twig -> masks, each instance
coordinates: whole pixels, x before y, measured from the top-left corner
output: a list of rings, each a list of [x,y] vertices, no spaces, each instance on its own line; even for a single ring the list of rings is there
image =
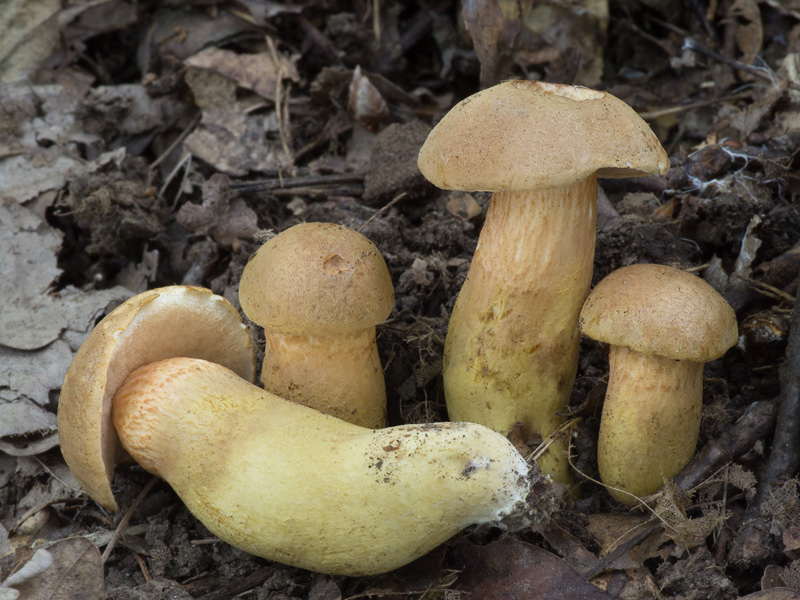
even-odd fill
[[[384,206],[379,210],[374,213],[368,220],[364,222],[358,230],[359,233],[373,220],[379,215],[388,210],[392,206],[407,196],[407,192],[401,192],[401,193]]]
[[[770,82],[774,87],[779,88],[781,83],[793,88],[800,87],[793,83],[783,80],[779,80],[771,70],[761,67],[746,64],[709,49],[689,37],[684,40],[683,49],[692,51],[706,56],[731,67],[754,75]]]
[[[359,183],[363,181],[363,175],[351,174],[332,174],[330,175],[315,175],[278,178],[278,177],[260,181],[239,182],[231,183],[228,187],[229,191],[242,192],[269,191],[280,189],[288,189],[300,187],[319,186],[328,186],[346,183]]]
[[[105,563],[118,540],[124,533],[128,526],[135,512],[143,501],[158,479],[157,477],[153,476],[146,486],[141,490],[113,533],[100,560]]]
[[[240,578],[232,583],[200,597],[196,600],[227,600],[263,584],[271,577],[282,568],[286,568],[281,565],[270,565],[246,576]]]
[[[800,293],[795,300],[785,358],[780,369],[781,390],[779,395],[774,438],[761,481],[758,486],[755,497],[747,509],[744,522],[733,542],[729,555],[729,560],[743,566],[759,564],[769,556],[772,546],[769,542],[769,518],[762,514],[762,507],[769,498],[773,490],[795,475],[800,465]]]
[[[680,491],[688,492],[707,479],[725,464],[733,461],[746,452],[758,441],[767,435],[775,422],[776,405],[774,401],[762,401],[753,403],[745,414],[721,437],[706,444],[690,463],[689,462],[673,480]],[[655,521],[632,538],[599,560],[590,571],[582,573],[588,580],[607,569],[621,556],[648,538],[662,527],[662,523]]]
[[[673,480],[679,489],[684,492],[692,490],[724,465],[731,462],[751,449],[757,441],[765,438],[774,427],[776,410],[776,401],[761,401],[752,403],[746,413],[720,438],[709,441],[681,471]]]

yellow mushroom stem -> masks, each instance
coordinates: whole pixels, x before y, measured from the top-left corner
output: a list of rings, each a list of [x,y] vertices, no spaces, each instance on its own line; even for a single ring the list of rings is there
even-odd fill
[[[579,347],[578,317],[591,283],[595,242],[597,179],[594,175],[571,185],[528,192],[494,192],[470,270],[456,303],[449,324],[444,353],[444,384],[449,416],[454,420],[482,423],[506,435],[516,426],[521,426],[523,436],[546,438],[561,426],[576,372]],[[562,482],[568,482],[567,439],[561,438],[537,461],[543,472]]]
[[[124,448],[146,469],[166,480],[198,519],[223,540],[250,553],[290,565],[330,574],[367,575],[395,569],[426,553],[468,525],[512,518],[520,525],[533,515],[527,500],[538,469],[533,471],[505,438],[483,426],[466,422],[400,426],[379,430],[366,429],[285,400],[248,383],[221,366],[201,360],[174,358],[142,367],[130,375],[113,399],[112,417]]]
[[[629,506],[636,505],[636,497],[643,497],[656,492],[663,486],[664,478],[670,479],[680,471],[694,454],[700,426],[702,406],[703,363],[644,354],[624,347],[611,346],[609,356],[609,381],[601,421],[598,443],[598,465],[602,481],[610,487],[609,492],[619,501]]]
[[[261,380],[266,389],[285,399],[304,404],[322,412],[364,427],[375,428],[385,427],[386,417],[386,392],[381,364],[377,349],[375,327],[371,327],[354,332],[331,335],[288,335],[265,330],[265,349]]]

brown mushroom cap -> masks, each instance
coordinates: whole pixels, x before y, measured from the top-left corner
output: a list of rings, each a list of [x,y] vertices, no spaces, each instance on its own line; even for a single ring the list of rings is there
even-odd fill
[[[433,129],[419,153],[418,165],[423,175],[437,187],[465,191],[522,191],[562,186],[579,181],[595,173],[600,177],[633,177],[656,173],[666,174],[670,162],[657,138],[644,120],[629,105],[607,93],[578,87],[531,81],[508,81],[474,94],[457,104]]]
[[[589,337],[616,346],[622,346],[646,354],[653,354],[672,359],[705,362],[718,358],[737,342],[738,330],[735,314],[729,304],[707,282],[687,272],[668,266],[648,264],[636,264],[614,271],[598,283],[585,302],[580,317],[581,330]]]
[[[171,286],[145,292],[131,298],[107,315],[92,331],[77,352],[64,379],[59,402],[58,425],[62,453],[73,474],[90,496],[104,507],[115,510],[117,505],[110,487],[114,468],[124,455],[111,421],[111,404],[116,391],[131,372],[144,365],[172,357],[200,358],[225,366],[252,383],[256,377],[255,356],[249,333],[235,308],[225,299],[202,288],[186,286]]]
[[[394,301],[393,285],[388,269],[377,248],[366,237],[351,229],[331,223],[303,223],[290,228],[266,242],[250,260],[244,269],[239,290],[241,306],[249,318],[271,331],[294,335],[327,335],[356,331],[377,325],[390,315]]]

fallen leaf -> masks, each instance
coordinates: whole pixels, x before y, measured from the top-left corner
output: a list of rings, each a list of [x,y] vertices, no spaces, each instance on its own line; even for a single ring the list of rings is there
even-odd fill
[[[38,550],[31,559],[16,575],[25,570],[36,560],[35,564],[29,569],[30,575],[18,583],[9,584],[20,592],[19,600],[103,600],[105,596],[105,589],[103,567],[100,552],[90,541],[82,537],[68,539],[49,546],[47,550]],[[50,565],[42,568],[48,561],[40,553],[49,554],[52,560]]]
[[[533,598],[540,600],[597,600],[613,598],[586,581],[564,561],[552,553],[505,535],[496,541],[484,546],[477,546],[465,539],[455,546],[453,554],[456,565],[462,570],[453,588],[470,594],[470,598],[479,598],[483,600],[527,600]]]
[[[35,2],[24,0],[8,0],[0,4],[0,30],[3,34],[0,38],[0,84],[27,81],[33,76],[57,46],[59,38],[58,25],[55,18],[61,7],[59,0],[42,0]]]
[[[278,52],[273,53],[263,52],[255,54],[240,54],[227,50],[212,47],[204,50],[186,60],[186,64],[193,67],[212,71],[233,81],[239,86],[253,91],[267,99],[275,101],[278,81],[282,79],[289,79],[297,83],[300,79],[296,68],[295,61]]]
[[[197,103],[203,110],[200,124],[183,143],[185,149],[226,174],[242,176],[254,171],[273,171],[280,168],[283,163],[278,157],[282,150],[267,139],[268,135],[278,131],[277,121],[274,111],[264,114],[259,111],[249,112],[244,105],[236,100],[236,83],[211,71],[191,68],[187,71],[186,80],[193,92]]]

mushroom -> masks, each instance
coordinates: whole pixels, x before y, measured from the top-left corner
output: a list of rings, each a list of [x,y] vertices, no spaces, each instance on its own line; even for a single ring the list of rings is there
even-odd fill
[[[92,498],[108,509],[116,510],[117,506],[111,488],[114,467],[127,459],[110,420],[112,398],[129,373],[141,366],[170,357],[182,356],[207,359],[228,367],[244,379],[254,381],[256,373],[255,356],[248,331],[234,307],[222,297],[202,288],[186,286],[170,286],[145,292],[129,299],[106,316],[92,331],[77,352],[67,372],[62,386],[58,410],[58,429],[62,454],[77,480]]]
[[[301,403],[358,425],[376,428],[385,426],[386,404],[385,382],[376,343],[376,326],[387,318],[392,310],[394,299],[391,277],[378,249],[365,237],[352,229],[329,223],[303,223],[290,228],[267,241],[248,262],[242,276],[239,293],[240,303],[246,315],[264,328],[265,348],[261,379],[264,388],[283,398]]]
[[[591,284],[596,221],[597,177],[633,177],[666,172],[670,162],[650,127],[626,104],[610,94],[585,88],[528,81],[509,81],[474,94],[456,105],[431,132],[419,154],[419,169],[433,184],[445,189],[494,192],[471,267],[453,310],[445,343],[443,371],[446,402],[451,419],[479,422],[505,434],[518,426],[524,439],[549,437],[561,426],[576,370],[579,345],[578,316]],[[544,472],[563,482],[569,481],[565,437],[560,437],[538,461]]]
[[[601,478],[614,498],[631,507],[639,498],[659,491],[665,479],[673,477],[694,455],[701,419],[704,363],[720,357],[738,340],[736,316],[725,300],[704,280],[673,267],[648,264],[636,264],[616,270],[603,279],[589,295],[580,315],[581,330],[589,337],[609,344],[609,378],[598,439],[598,465]]]
[[[223,540],[258,556],[321,572],[348,575],[373,574],[397,568],[417,558],[468,525],[490,523],[521,528],[545,521],[551,504],[528,504],[535,483],[537,492],[545,491],[540,471],[526,461],[503,436],[479,424],[461,423],[407,425],[378,430],[357,426],[278,397],[241,377],[254,378],[254,363],[248,335],[227,301],[198,288],[166,288],[136,296],[111,313],[94,329],[76,355],[65,380],[59,408],[62,450],[70,467],[93,500],[112,510],[118,508],[108,483],[121,446],[138,464],[167,481],[194,515]],[[219,362],[188,357],[201,354]],[[237,373],[217,362],[233,365]]]
[[[528,464],[505,437],[483,426],[470,423],[449,423],[406,425],[376,430],[355,425],[281,398],[245,381],[220,365],[196,359],[174,358],[145,366],[132,373],[114,398],[112,417],[124,448],[146,469],[167,481],[194,515],[215,535],[244,551],[278,562],[319,572],[350,576],[375,574],[399,568],[426,553],[468,525],[488,523],[528,526],[543,519],[526,500],[542,472]]]

